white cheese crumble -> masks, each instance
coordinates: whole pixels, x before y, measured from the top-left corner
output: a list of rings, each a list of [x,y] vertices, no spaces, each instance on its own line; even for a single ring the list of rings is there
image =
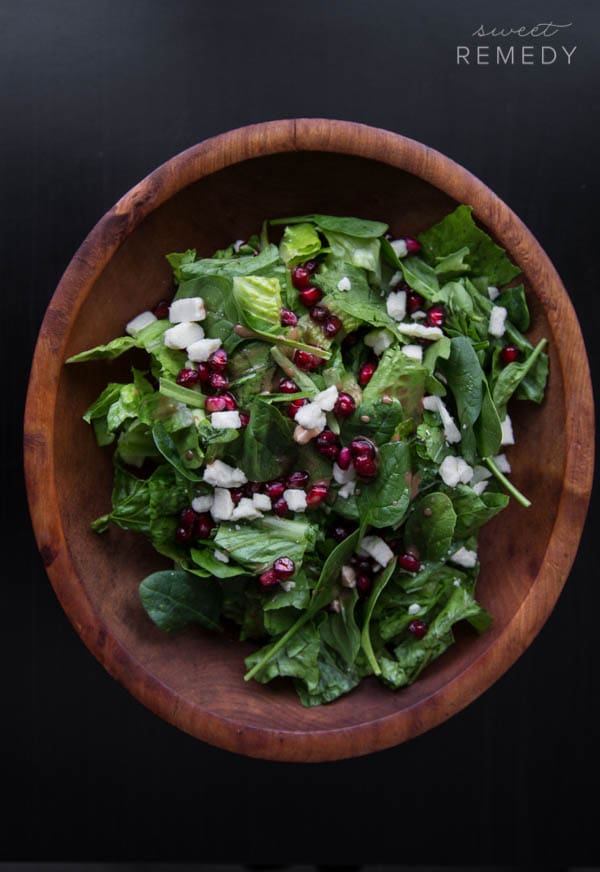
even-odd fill
[[[511,418],[507,415],[501,423],[501,430],[502,436],[501,441],[501,445],[510,445],[515,444],[515,440],[513,430]]]
[[[241,469],[232,467],[220,460],[216,460],[206,466],[203,476],[203,480],[214,487],[229,488],[239,487],[247,483],[248,479]]]
[[[217,338],[213,339],[209,338],[201,338],[187,346],[187,354],[192,362],[206,362],[212,353],[219,349],[221,345],[221,340]]]
[[[341,578],[342,586],[347,588],[352,589],[356,587],[357,577],[355,569],[349,564],[344,564],[341,569]]]
[[[364,344],[371,347],[377,356],[381,356],[386,349],[390,347],[393,341],[393,337],[391,333],[385,329],[381,329],[371,331],[364,336]]]
[[[473,476],[471,480],[472,485],[479,483],[487,479],[491,478],[492,474],[488,468],[481,465],[475,465],[473,469]]]
[[[296,582],[292,580],[287,580],[285,581],[280,581],[280,586],[286,593],[291,591],[292,590],[296,587]]]
[[[468,568],[472,568],[476,565],[478,557],[477,551],[472,551],[464,547],[459,548],[449,559],[452,563]]]
[[[452,455],[448,455],[442,462],[439,469],[440,476],[446,485],[450,487],[455,487],[460,483],[468,484],[473,476],[473,469],[463,458]]]
[[[488,286],[487,291],[489,299],[493,302],[495,300],[496,300],[499,295],[500,291],[499,290],[496,286]]]
[[[406,314],[406,300],[407,298],[406,291],[396,291],[389,294],[386,301],[386,309],[389,316],[395,320],[402,321]]]
[[[197,497],[193,499],[191,505],[193,510],[199,514],[204,513],[210,511],[213,504],[214,498],[212,494]]]
[[[349,481],[340,487],[338,491],[338,496],[343,499],[347,499],[352,496],[355,490],[357,484],[356,480],[351,480],[353,481]]]
[[[414,615],[418,614],[421,610],[421,606],[417,603],[413,603],[408,607],[407,611],[409,615]]]
[[[322,411],[331,411],[333,410],[338,398],[338,390],[336,386],[332,385],[315,396],[312,402],[316,404]]]
[[[439,339],[443,337],[443,333],[441,329],[436,327],[430,327],[416,323],[402,323],[397,326],[398,331],[404,335],[410,336],[416,338],[421,338],[433,340]]]
[[[392,240],[390,242],[391,247],[399,258],[402,258],[406,256],[408,252],[408,248],[404,239],[398,239]]]
[[[345,276],[338,281],[337,285],[337,289],[341,291],[347,291],[351,290],[352,285],[350,279]]]
[[[226,489],[217,487],[214,491],[214,499],[210,511],[212,516],[215,521],[225,520],[229,520],[232,516],[234,505],[230,492]]]
[[[214,557],[221,562],[226,564],[230,562],[230,560],[229,556],[225,553],[219,550],[216,550],[212,553],[214,553]]]
[[[303,490],[294,488],[284,490],[283,498],[287,504],[290,511],[295,512],[302,512],[306,511],[307,505],[306,494]]]
[[[483,493],[488,486],[489,482],[485,480],[472,484],[472,489],[475,494],[479,496]]]
[[[233,248],[235,253],[239,253],[241,247],[245,244],[245,240],[241,239],[237,239],[233,244]]]
[[[389,287],[392,288],[398,285],[404,279],[403,274],[400,270],[396,270],[392,276],[389,282]]]
[[[503,336],[505,331],[505,322],[508,314],[506,308],[499,306],[493,306],[490,316],[488,328],[488,333],[493,336],[498,338]]]
[[[342,470],[337,463],[334,463],[333,468],[333,476],[335,481],[339,484],[345,484],[350,481],[354,481],[356,478],[356,471],[351,464],[346,470]]]
[[[193,322],[181,322],[166,330],[163,336],[163,340],[166,347],[177,350],[184,349],[188,349],[188,357],[189,355],[189,346],[204,338],[204,330],[200,325]]]
[[[365,536],[360,543],[360,549],[370,556],[384,568],[394,558],[394,553],[384,541],[384,540],[377,536]]]
[[[306,430],[314,430],[321,432],[326,426],[327,421],[325,413],[316,402],[310,402],[299,408],[294,417],[295,421]]]
[[[256,508],[252,499],[246,497],[242,497],[234,509],[231,518],[233,521],[244,520],[252,520],[263,517],[262,512]]]
[[[257,509],[260,511],[270,511],[272,508],[272,503],[270,497],[266,494],[257,493],[252,496],[252,500],[255,507]]]
[[[206,311],[204,301],[201,297],[191,297],[173,301],[170,306],[168,319],[171,323],[190,322],[194,322],[204,320],[206,316]]]
[[[157,320],[156,316],[150,311],[144,311],[135,317],[127,323],[125,330],[130,336],[134,337],[143,329]]]
[[[461,433],[440,397],[433,395],[423,397],[423,408],[430,411],[439,413],[441,419],[447,444],[453,444],[461,441]]]
[[[493,457],[493,459],[500,472],[505,473],[511,473],[512,469],[507,457],[506,454],[500,454]]]
[[[423,355],[423,350],[422,346],[418,345],[407,344],[407,345],[402,346],[402,353],[409,358],[417,361],[422,363]]]
[[[427,313],[422,310],[418,310],[412,313],[411,312],[411,317],[414,321],[418,321],[425,320],[427,317]]]
[[[238,429],[242,426],[239,412],[236,409],[231,411],[227,411],[215,412],[210,415],[211,426],[216,429]]]

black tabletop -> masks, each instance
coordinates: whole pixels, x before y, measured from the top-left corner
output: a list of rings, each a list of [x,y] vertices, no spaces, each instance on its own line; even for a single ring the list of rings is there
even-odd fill
[[[368,0],[244,0],[4,0],[0,3],[1,233],[3,284],[2,532],[3,545],[1,770],[4,799],[0,860],[150,860],[255,864],[273,863],[554,866],[600,862],[597,835],[597,787],[600,768],[598,615],[600,606],[594,503],[572,573],[553,613],[537,639],[509,672],[479,699],[450,721],[403,746],[355,760],[321,765],[284,765],[248,759],[204,745],[153,716],[117,684],[89,654],[58,604],[36,550],[26,507],[22,470],[21,419],[31,356],[43,314],[63,270],[88,231],[124,192],[160,163],[199,140],[249,122],[300,116],[350,119],[400,132],[437,148],[475,173],[508,203],[531,229],[556,265],[579,315],[594,375],[598,377],[598,38],[600,15],[596,2],[476,2]],[[519,32],[500,36],[493,28],[512,28]]]

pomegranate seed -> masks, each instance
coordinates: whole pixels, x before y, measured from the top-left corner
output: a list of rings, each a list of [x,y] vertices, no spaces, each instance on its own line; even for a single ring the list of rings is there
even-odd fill
[[[305,371],[316,369],[323,362],[321,358],[311,353],[301,349],[296,349],[293,360],[295,364],[300,370]]]
[[[312,307],[309,311],[309,315],[312,320],[317,323],[321,323],[325,322],[329,314],[328,309],[322,306],[317,305]]]
[[[285,483],[281,480],[272,480],[272,481],[264,483],[262,489],[265,494],[273,501],[279,499],[283,494],[286,488]]]
[[[227,390],[229,387],[229,382],[226,376],[224,376],[221,372],[217,371],[210,372],[209,380],[209,384],[213,389],[218,390]]]
[[[279,580],[273,568],[266,571],[259,576],[259,581],[262,587],[270,587],[278,583]]]
[[[229,411],[233,411],[237,410],[237,402],[234,396],[231,392],[227,391],[221,396],[225,401],[225,410]]]
[[[340,448],[337,435],[330,430],[325,429],[316,437],[315,444],[317,451],[322,455],[333,461],[337,458]]]
[[[197,368],[198,375],[200,383],[208,383],[210,376],[210,369],[207,363],[203,362],[202,363],[198,363]]]
[[[176,378],[176,382],[178,385],[190,388],[197,384],[200,379],[198,372],[194,369],[184,368],[178,374]]]
[[[193,532],[193,528],[187,527],[182,526],[177,528],[175,533],[175,537],[177,541],[183,544],[187,542],[192,538]]]
[[[342,524],[337,524],[332,531],[332,535],[334,539],[338,542],[340,542],[347,538],[354,530]]]
[[[399,566],[406,571],[415,573],[419,571],[421,567],[420,561],[410,552],[407,552],[399,556],[398,561]]]
[[[342,447],[339,451],[336,461],[340,469],[345,470],[349,469],[352,460],[352,456],[351,451],[349,447]]]
[[[188,528],[192,529],[195,523],[196,519],[196,513],[191,506],[182,510],[180,514],[180,522],[182,527]]]
[[[421,310],[424,304],[424,298],[420,295],[414,291],[411,290],[407,292],[406,309],[409,314],[412,314],[417,311]]]
[[[356,587],[359,595],[363,596],[369,593],[372,585],[372,578],[364,573],[358,573],[356,579]]]
[[[375,458],[377,451],[375,444],[369,439],[365,437],[357,437],[350,442],[350,450],[353,457],[364,455],[368,456],[370,458]]]
[[[348,417],[353,414],[356,408],[356,402],[350,394],[343,392],[339,393],[333,411],[337,416],[343,418]]]
[[[211,370],[219,372],[224,371],[228,364],[228,355],[225,349],[219,348],[210,355],[208,359],[208,363]]]
[[[354,467],[358,476],[365,479],[369,479],[374,478],[377,474],[377,463],[375,459],[365,454],[360,454],[354,458]]]
[[[243,429],[247,427],[250,421],[250,415],[247,413],[243,412],[239,412],[240,421],[241,429]]]
[[[291,394],[295,393],[299,391],[298,387],[294,380],[290,378],[284,378],[280,380],[278,387],[280,393]]]
[[[501,359],[504,365],[507,365],[519,359],[520,353],[518,349],[515,346],[509,345],[503,348],[500,354]]]
[[[291,270],[291,279],[294,287],[300,291],[309,287],[311,276],[311,271],[305,266],[298,266]]]
[[[308,287],[299,291],[299,301],[308,308],[312,307],[319,303],[323,296],[323,292],[320,288],[314,287]]]
[[[292,327],[296,326],[298,322],[298,318],[296,314],[292,311],[286,308],[282,307],[280,311],[280,321],[282,326]]]
[[[162,300],[153,308],[153,313],[157,319],[164,319],[168,318],[170,304],[167,300]]]
[[[285,487],[290,489],[297,488],[304,488],[308,484],[310,476],[308,472],[304,470],[300,470],[291,473],[285,480]]]
[[[369,383],[374,373],[377,368],[377,362],[371,361],[363,365],[360,370],[358,376],[358,380],[360,385],[364,387]]]
[[[417,252],[421,250],[421,244],[416,239],[408,237],[404,237],[404,241],[406,245],[407,251],[408,254],[412,254]]]
[[[237,488],[233,488],[229,490],[234,505],[237,505],[244,496],[245,492],[243,487],[239,487]]]
[[[418,639],[422,639],[426,635],[428,631],[428,625],[424,621],[417,619],[411,621],[408,625],[408,631],[412,634]]]
[[[318,506],[328,495],[329,491],[328,485],[323,482],[319,483],[314,483],[309,489],[307,493],[307,506],[311,508]]]
[[[273,569],[278,580],[285,580],[291,577],[295,571],[295,564],[293,560],[286,556],[283,556],[276,559],[273,564]]]
[[[338,334],[342,327],[342,322],[338,317],[334,315],[330,315],[327,319],[324,326],[324,333],[328,338],[332,338]]]
[[[307,404],[308,400],[305,398],[301,398],[291,402],[287,409],[287,413],[290,418],[294,419],[295,415],[301,407]]]
[[[426,323],[428,326],[440,328],[443,324],[445,319],[445,312],[444,307],[438,304],[431,307],[427,312]]]
[[[245,497],[252,498],[253,495],[262,492],[263,484],[259,482],[248,482],[243,488]]]
[[[286,501],[283,497],[281,497],[275,501],[272,506],[273,512],[277,515],[281,517],[285,516],[288,511],[288,505]]]
[[[214,528],[215,524],[211,516],[205,512],[197,516],[195,532],[197,538],[204,539],[208,539],[213,528]]]
[[[206,398],[205,405],[205,410],[209,413],[225,411],[227,402],[225,396],[210,396]]]

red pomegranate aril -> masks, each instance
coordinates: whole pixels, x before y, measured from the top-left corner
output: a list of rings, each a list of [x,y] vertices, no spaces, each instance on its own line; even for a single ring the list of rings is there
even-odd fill
[[[225,401],[225,411],[233,411],[237,410],[237,402],[234,396],[231,392],[227,391],[221,396]]]
[[[210,515],[206,513],[203,513],[198,516],[196,520],[195,533],[197,538],[202,539],[208,539],[215,525],[214,521]]]
[[[336,415],[343,418],[348,417],[353,414],[356,408],[356,404],[355,401],[351,395],[344,392],[339,393],[333,410]]]
[[[361,367],[359,372],[358,377],[359,384],[363,387],[367,385],[370,381],[377,368],[377,362],[373,361],[369,361]]]
[[[439,305],[434,305],[427,311],[426,322],[427,326],[440,328],[443,324],[445,320],[445,311],[443,306]]]
[[[167,319],[169,314],[170,303],[166,300],[162,300],[153,308],[153,313],[158,320]]]
[[[409,237],[405,237],[404,240],[407,250],[407,254],[412,254],[417,252],[421,250],[421,244],[416,239]]]
[[[298,392],[299,388],[294,380],[290,378],[284,378],[279,381],[278,389],[280,393],[288,394],[292,394]]]
[[[319,303],[323,296],[323,292],[320,288],[314,287],[308,287],[299,291],[299,301],[305,306],[310,308]]]
[[[369,479],[374,478],[377,474],[377,463],[375,459],[366,454],[360,454],[354,458],[353,466],[358,476],[365,479]]]
[[[308,403],[308,400],[305,398],[301,398],[291,402],[287,409],[287,413],[290,418],[294,419],[296,414],[300,408]]]
[[[372,585],[372,579],[370,576],[363,573],[358,573],[356,579],[356,587],[359,595],[363,596],[369,593]]]
[[[338,317],[334,315],[330,315],[325,322],[324,329],[324,333],[328,338],[332,338],[337,335],[342,328],[342,322]]]
[[[408,631],[417,639],[422,639],[427,633],[429,628],[426,622],[416,619],[411,621],[408,625]]]
[[[338,455],[340,448],[337,435],[330,430],[325,429],[316,437],[315,446],[318,452],[322,455],[333,461],[335,461]]]
[[[292,311],[286,308],[282,307],[280,311],[280,321],[282,326],[293,327],[297,325],[298,321],[298,316]]]
[[[301,349],[297,349],[294,354],[293,361],[298,368],[303,371],[307,371],[315,369],[323,363],[322,359],[310,352]]]
[[[212,414],[210,413],[225,411],[227,403],[225,396],[208,396],[205,401],[205,409],[207,413]]]
[[[229,491],[231,497],[234,505],[237,505],[244,496],[245,492],[243,487],[238,487],[236,488],[231,488]]]
[[[197,363],[197,371],[200,383],[208,383],[210,376],[210,369],[209,365],[205,362]]]
[[[507,365],[514,362],[518,360],[520,356],[519,350],[515,346],[509,345],[503,348],[500,354],[501,359],[503,364]]]
[[[283,494],[286,488],[285,483],[281,480],[275,480],[264,483],[262,489],[265,494],[273,501],[279,499]]]
[[[312,508],[318,506],[328,495],[329,489],[326,483],[315,483],[308,490],[306,499],[308,507]]]
[[[336,461],[340,469],[345,471],[350,467],[352,460],[352,455],[351,451],[349,447],[342,447],[339,451]]]
[[[415,573],[419,571],[421,567],[420,561],[410,552],[406,552],[398,557],[398,565],[406,571]]]
[[[273,512],[278,516],[282,517],[286,515],[289,509],[286,500],[282,497],[281,497],[275,501],[272,506]]]
[[[228,355],[225,349],[219,348],[211,354],[208,359],[208,363],[211,370],[219,372],[224,371],[228,364]]]
[[[412,314],[417,311],[422,310],[424,303],[424,298],[420,295],[414,291],[411,290],[407,292],[406,309],[409,314]]]
[[[251,481],[244,485],[243,489],[245,497],[252,498],[253,495],[261,492],[263,488],[263,484],[259,482]]]
[[[176,378],[176,383],[181,386],[190,388],[196,385],[200,379],[198,372],[194,369],[188,368],[183,368],[178,374]]]
[[[223,391],[227,390],[229,387],[229,382],[226,376],[224,376],[221,372],[217,371],[212,371],[209,377],[209,384],[213,389]]]
[[[365,437],[357,437],[352,440],[349,447],[353,457],[357,457],[363,455],[373,458],[376,456],[377,450],[375,444],[369,439]]]
[[[308,472],[304,470],[291,472],[287,477],[285,483],[286,488],[293,489],[299,489],[303,488],[308,484],[310,476]]]
[[[276,559],[273,564],[273,569],[278,580],[285,580],[290,578],[295,573],[295,564],[293,560],[285,555]]]
[[[309,311],[309,316],[314,322],[319,323],[324,323],[327,319],[329,314],[328,309],[322,306],[317,305],[312,307]]]
[[[310,284],[311,272],[306,266],[297,266],[291,270],[291,280],[293,285],[296,289],[301,290],[308,288]]]
[[[239,412],[240,421],[241,429],[243,429],[247,427],[250,421],[250,416],[248,413],[244,412]]]
[[[180,521],[181,527],[184,527],[192,529],[196,520],[196,513],[191,506],[182,510],[180,514]]]
[[[182,544],[187,543],[192,537],[193,533],[193,529],[189,527],[185,526],[181,526],[176,529],[175,537],[178,542]]]
[[[278,583],[279,580],[273,568],[270,568],[259,576],[259,581],[262,587],[270,587]]]

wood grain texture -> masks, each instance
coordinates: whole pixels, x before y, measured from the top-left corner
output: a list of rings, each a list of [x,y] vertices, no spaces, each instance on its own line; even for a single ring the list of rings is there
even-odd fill
[[[109,672],[154,713],[202,740],[242,754],[276,760],[325,761],[365,754],[401,743],[443,722],[487,689],[527,648],[552,611],[572,565],[587,510],[593,471],[593,405],[587,358],[574,310],[551,262],[521,220],[479,180],[441,154],[394,133],[348,122],[319,119],[291,119],[246,127],[203,142],[168,161],[124,196],[90,233],[68,267],[50,303],[39,336],[32,367],[25,417],[25,468],[29,502],[38,547],[57,596],[82,640]],[[551,366],[548,394],[542,407],[515,406],[513,420],[519,445],[511,454],[514,481],[534,502],[529,511],[513,504],[485,528],[481,537],[482,567],[478,595],[496,619],[491,630],[481,638],[461,631],[454,647],[428,669],[414,686],[392,693],[370,679],[350,695],[330,705],[304,710],[288,684],[262,686],[243,682],[243,658],[251,646],[196,630],[170,638],[154,627],[141,608],[136,591],[141,577],[163,564],[143,538],[115,529],[100,537],[89,531],[89,520],[107,511],[113,471],[108,451],[97,449],[91,429],[80,420],[82,412],[107,382],[126,372],[130,362],[121,360],[64,367],[65,357],[122,333],[126,321],[171,292],[170,272],[164,254],[194,246],[204,254],[256,230],[265,217],[316,211],[385,219],[395,234],[414,235],[441,218],[459,201],[473,205],[475,216],[523,270],[532,308],[532,338],[549,337]]]

